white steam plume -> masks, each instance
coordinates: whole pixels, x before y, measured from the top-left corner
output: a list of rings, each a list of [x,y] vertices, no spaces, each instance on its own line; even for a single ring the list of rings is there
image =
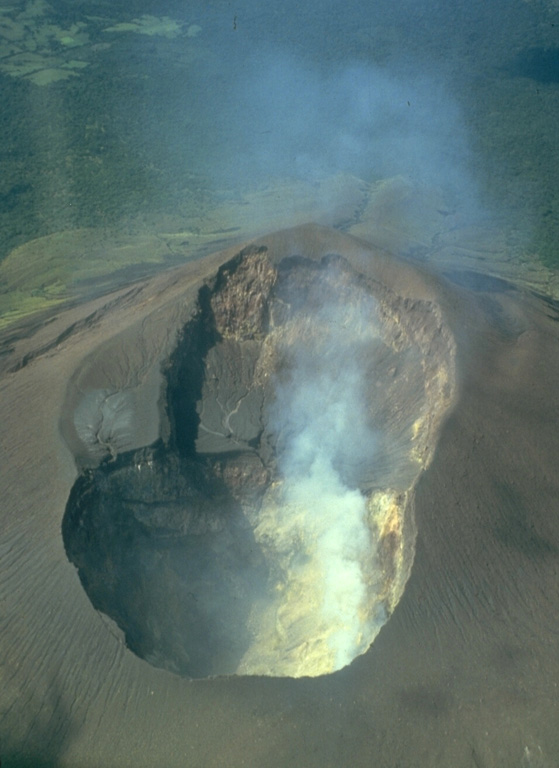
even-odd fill
[[[373,300],[368,297],[357,303],[349,301],[345,306],[326,306],[296,325],[297,342],[288,351],[289,376],[276,386],[276,399],[270,415],[278,436],[279,469],[283,478],[278,525],[284,541],[294,542],[300,556],[290,560],[286,581],[296,584],[297,601],[308,603],[310,616],[307,626],[324,638],[332,669],[340,669],[365,650],[371,642],[373,617],[368,612],[368,588],[375,557],[366,499],[357,487],[360,467],[370,466],[375,450],[375,437],[371,428],[365,391],[364,353],[377,338]]]
[[[310,181],[341,173],[349,173],[369,181],[402,175],[421,186],[443,189],[474,205],[478,192],[472,173],[472,156],[460,108],[450,89],[440,76],[414,69],[383,68],[369,64],[323,65],[282,52],[259,52],[257,57],[248,57],[239,76],[225,97],[232,102],[228,114],[228,139],[235,151],[216,156],[215,181],[223,181],[223,175],[233,178],[264,182],[274,177],[297,177]]]

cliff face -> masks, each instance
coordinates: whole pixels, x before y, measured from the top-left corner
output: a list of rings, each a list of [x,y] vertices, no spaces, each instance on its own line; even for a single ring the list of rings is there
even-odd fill
[[[338,763],[413,765],[417,749],[429,749],[437,732],[442,764],[464,765],[484,749],[479,736],[485,718],[521,685],[533,692],[517,703],[519,722],[552,692],[553,668],[546,638],[554,634],[554,592],[550,587],[559,534],[546,506],[555,494],[555,431],[546,416],[555,401],[557,327],[547,306],[508,287],[474,291],[452,286],[348,236],[311,226],[269,236],[60,314],[5,356],[0,403],[3,428],[2,582],[4,670],[0,727],[7,758],[66,760],[67,765],[184,764],[186,751],[195,765],[252,764],[286,765],[294,748],[305,765],[328,765],[336,742],[345,739]],[[501,729],[501,749],[514,759],[518,729]],[[192,682],[184,677],[235,676]],[[520,642],[528,657],[513,654]]]

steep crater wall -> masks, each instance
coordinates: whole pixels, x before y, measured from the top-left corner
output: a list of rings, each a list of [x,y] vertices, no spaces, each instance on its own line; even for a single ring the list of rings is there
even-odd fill
[[[64,545],[94,606],[118,623],[130,649],[153,664],[192,678],[222,674],[321,675],[339,669],[366,650],[399,601],[412,565],[414,548],[413,493],[415,482],[432,457],[441,421],[455,395],[454,341],[435,302],[400,296],[336,253],[312,259],[299,254],[277,260],[263,247],[249,247],[222,266],[198,291],[194,308],[170,353],[162,361],[163,387],[150,386],[151,400],[158,399],[161,416],[160,438],[133,450],[121,450],[142,409],[127,407],[146,396],[134,387],[85,389],[71,396],[75,456],[89,456],[69,498],[63,524]]]

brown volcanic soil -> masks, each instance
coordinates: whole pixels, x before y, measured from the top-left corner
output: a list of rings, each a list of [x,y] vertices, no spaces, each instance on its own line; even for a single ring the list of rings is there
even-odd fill
[[[339,253],[404,298],[437,301],[457,341],[459,398],[440,435],[434,459],[418,484],[415,503],[417,537],[415,561],[404,595],[368,653],[337,674],[311,679],[233,677],[193,682],[148,665],[126,649],[117,626],[93,609],[64,550],[61,529],[62,516],[78,470],[62,432],[70,380],[92,352],[99,365],[91,367],[91,378],[138,376],[143,388],[142,419],[124,446],[129,450],[160,437],[158,363],[174,349],[177,330],[189,320],[200,281],[235,253],[219,254],[59,315],[29,338],[22,338],[4,358],[0,390],[2,432],[0,582],[2,673],[0,692],[0,753],[3,765],[134,766],[386,766],[554,766],[559,760],[558,708],[559,557],[557,398],[559,327],[554,309],[542,300],[492,283],[486,291],[448,284],[337,232],[308,226],[258,240],[278,255]],[[101,353],[117,333],[136,341],[105,357]]]

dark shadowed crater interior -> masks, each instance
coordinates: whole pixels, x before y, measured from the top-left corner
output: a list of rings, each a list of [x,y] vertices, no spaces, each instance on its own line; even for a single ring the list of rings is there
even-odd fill
[[[75,431],[87,448],[109,447],[95,465],[82,470],[72,490],[62,522],[65,548],[94,607],[117,622],[131,651],[155,665],[185,676],[202,677],[223,674],[324,674],[342,666],[367,648],[401,596],[413,559],[414,527],[408,508],[415,480],[432,456],[441,417],[452,401],[454,382],[453,342],[434,303],[400,298],[334,254],[317,261],[294,255],[275,264],[264,248],[247,248],[199,289],[196,307],[164,365],[160,396],[163,439],[139,449],[121,452],[111,447],[111,438],[137,417],[127,410],[127,391],[109,388],[82,392],[74,416]],[[336,607],[338,596],[322,585],[353,556],[360,626],[352,628]],[[301,369],[311,395],[308,408],[284,418],[290,407],[285,392],[296,392]],[[312,480],[313,511],[294,491],[288,473]],[[296,446],[314,434],[323,434],[312,454],[293,468]],[[349,369],[356,389],[342,410],[336,383]],[[334,407],[337,421],[313,431],[314,408],[319,420]],[[329,542],[330,531],[337,542],[349,548],[338,553]],[[335,493],[349,510],[336,515]],[[320,461],[325,473],[312,474]]]

